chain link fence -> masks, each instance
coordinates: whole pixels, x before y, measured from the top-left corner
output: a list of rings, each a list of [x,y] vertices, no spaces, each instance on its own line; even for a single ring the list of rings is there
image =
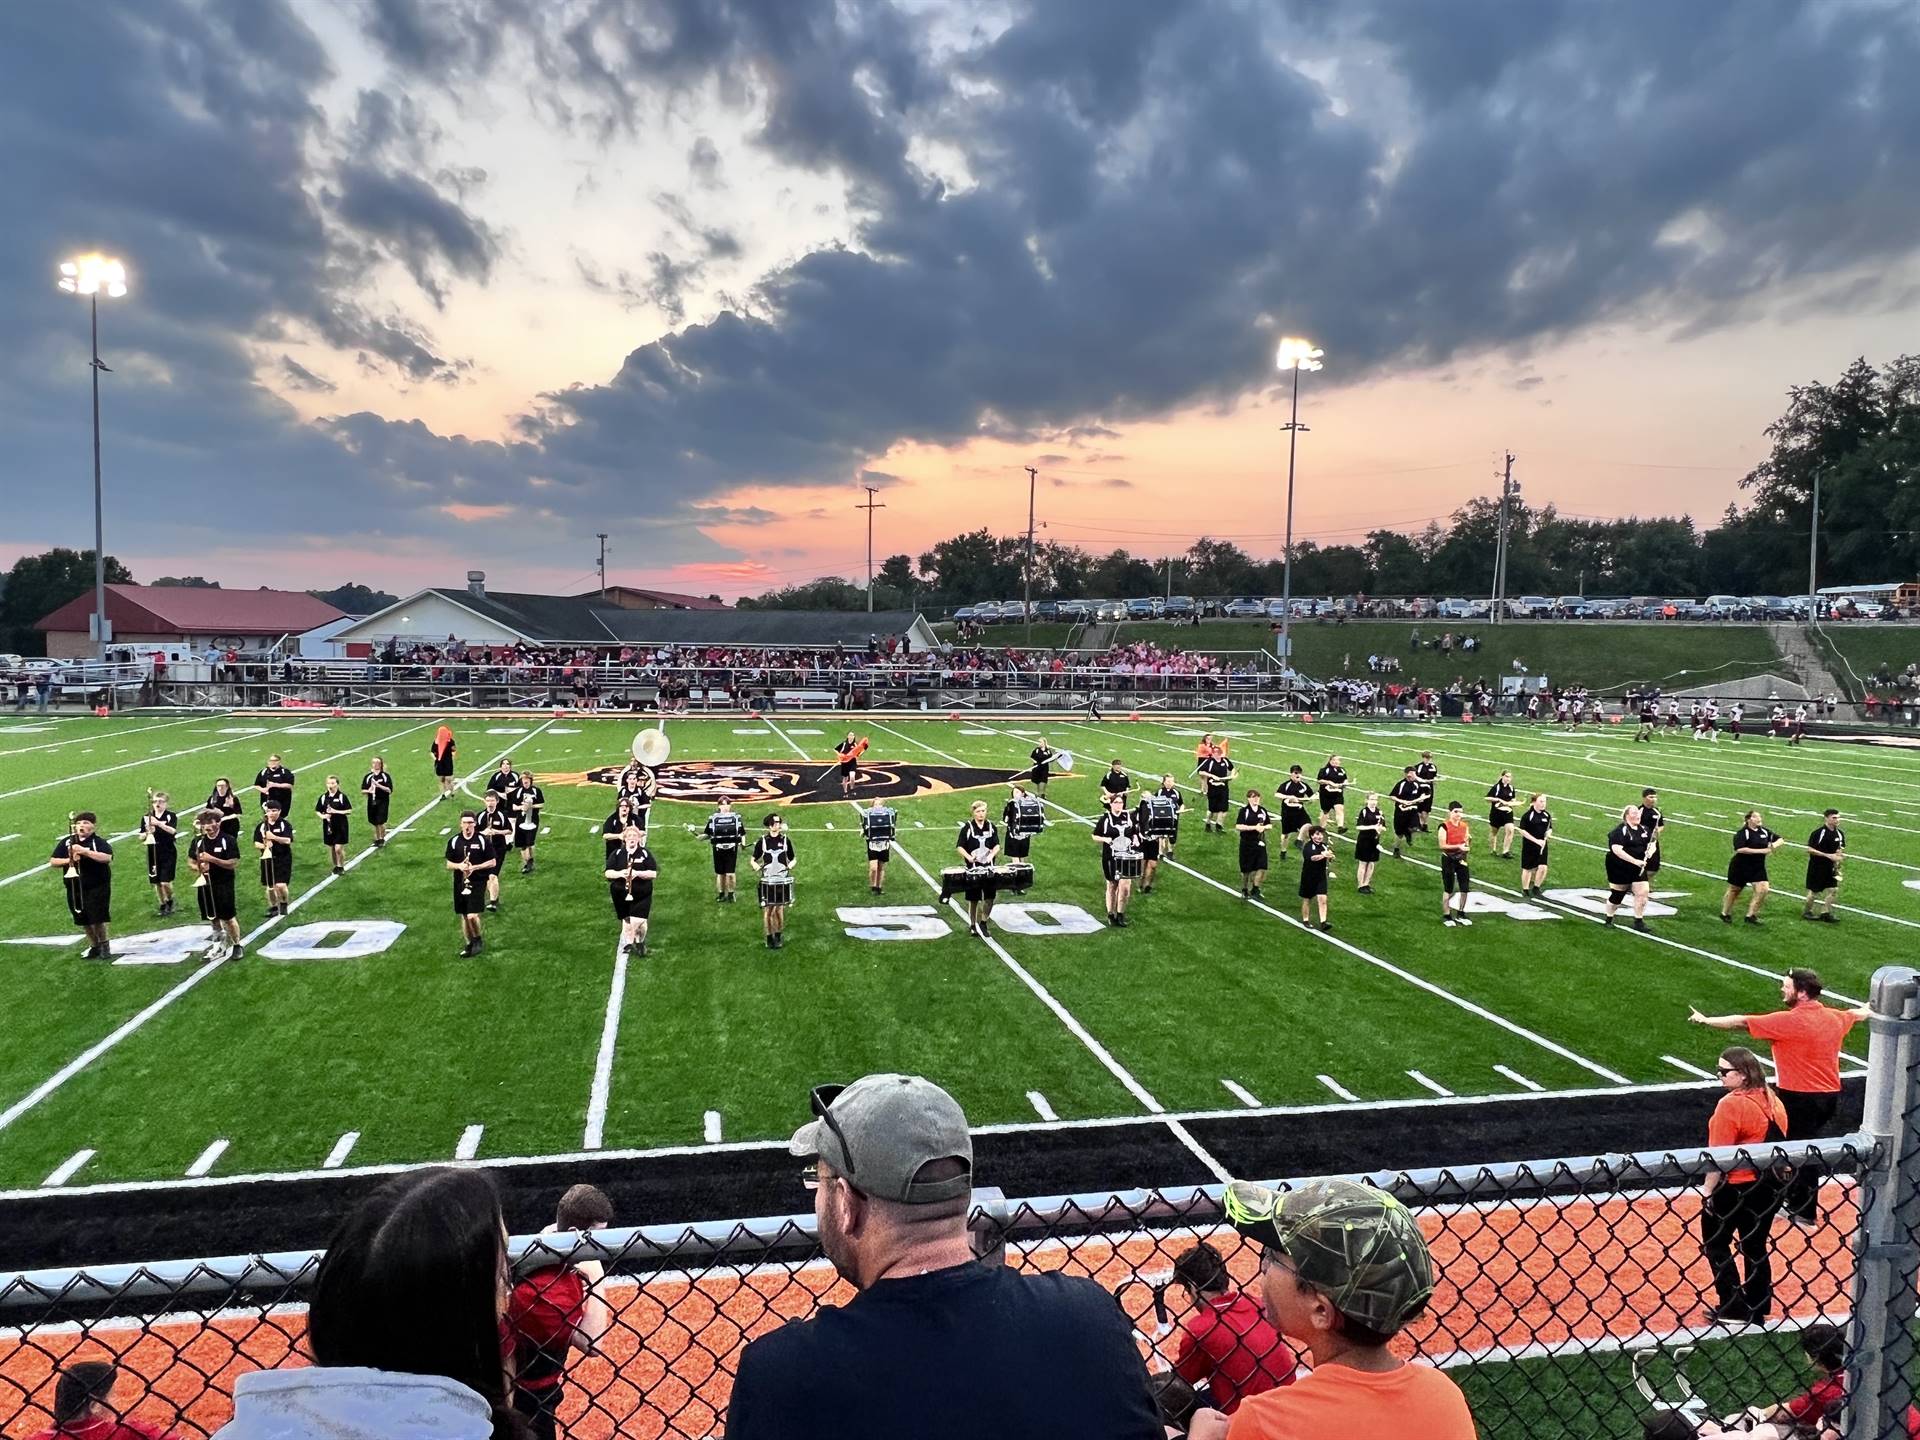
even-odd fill
[[[1916,1286],[1920,1278],[1920,991],[1910,970],[1876,976],[1867,1113],[1861,1133],[1747,1151],[1726,1149],[1451,1168],[1358,1177],[1394,1194],[1418,1215],[1441,1283],[1428,1308],[1394,1342],[1401,1353],[1450,1370],[1468,1395],[1483,1435],[1501,1440],[1637,1436],[1646,1413],[1674,1409],[1691,1422],[1785,1401],[1820,1379],[1802,1349],[1808,1327],[1835,1326],[1848,1344],[1850,1408],[1827,1419],[1846,1440],[1907,1438]],[[514,1239],[518,1315],[538,1329],[543,1306],[561,1334],[580,1316],[574,1266],[599,1263],[606,1323],[591,1354],[535,1356],[524,1377],[564,1371],[543,1394],[567,1437],[703,1437],[721,1434],[740,1351],[754,1336],[852,1296],[821,1253],[811,1215]],[[0,1435],[30,1437],[52,1426],[58,1377],[78,1362],[111,1360],[120,1372],[112,1406],[125,1416],[184,1437],[209,1435],[230,1417],[232,1384],[245,1371],[304,1363],[305,1299],[321,1257],[303,1253],[0,1275]],[[982,1262],[1087,1275],[1108,1288],[1132,1321],[1148,1370],[1228,1390],[1254,1390],[1285,1376],[1293,1358],[1257,1327],[1212,1356],[1186,1340],[1206,1299],[1175,1279],[1175,1263],[1204,1241],[1221,1257],[1222,1307],[1237,1291],[1258,1304],[1257,1251],[1223,1223],[1220,1186],[1021,1199],[979,1190],[972,1228]],[[1740,1248],[1702,1182],[1775,1192],[1791,1166],[1821,1173],[1819,1221],[1805,1226],[1760,1203],[1760,1244]],[[1728,1325],[1706,1313],[1732,1294],[1759,1319]],[[1163,1402],[1174,1407],[1183,1387],[1162,1379]],[[1701,1092],[1702,1129],[1714,1095]]]

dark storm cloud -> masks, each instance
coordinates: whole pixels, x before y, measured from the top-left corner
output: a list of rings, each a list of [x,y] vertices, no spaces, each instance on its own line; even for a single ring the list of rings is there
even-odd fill
[[[260,506],[311,527],[319,493],[403,531],[441,503],[538,505],[561,521],[622,506],[667,515],[742,482],[842,481],[895,442],[1000,436],[1066,452],[1112,438],[1116,425],[1197,404],[1227,405],[1272,381],[1272,343],[1286,329],[1327,345],[1330,380],[1544,339],[1625,315],[1677,332],[1748,315],[1793,281],[1839,305],[1891,304],[1899,286],[1859,287],[1857,275],[1911,258],[1920,229],[1920,17],[1910,5],[1737,0],[1429,4],[1419,0],[1261,6],[1222,0],[1031,0],[1000,33],[935,32],[923,10],[870,0],[342,0],[403,81],[378,90],[460,99],[479,77],[519,83],[537,110],[631,148],[663,107],[720,101],[761,120],[752,141],[775,160],[842,179],[854,233],[761,276],[741,303],[634,348],[614,376],[538,398],[502,446],[365,414],[305,427],[253,385],[256,343],[317,334],[347,357],[422,381],[464,372],[396,298],[360,288],[370,262],[391,257],[433,298],[496,273],[504,240],[471,210],[481,179],[433,164],[438,138],[406,102],[361,99],[329,129],[317,107],[330,62],[286,0],[106,4],[81,28],[44,6],[0,7],[0,119],[15,205],[0,240],[6,274],[40,274],[68,246],[111,243],[137,256],[141,300],[112,314],[110,344],[152,357],[166,384],[123,370],[113,397],[122,454],[149,467],[140,502],[172,516],[211,460],[277,478]],[[76,316],[50,290],[0,295],[0,416],[30,465],[67,466],[73,430],[46,418],[72,399]],[[682,202],[682,233],[629,272],[580,266],[587,283],[683,317],[704,266],[738,258],[740,239]],[[696,143],[687,162],[696,195],[719,180],[719,147]],[[937,179],[912,157],[958,155]]]
[[[338,387],[335,383],[315,373],[285,354],[280,357],[283,382],[295,389],[315,393],[335,393]]]

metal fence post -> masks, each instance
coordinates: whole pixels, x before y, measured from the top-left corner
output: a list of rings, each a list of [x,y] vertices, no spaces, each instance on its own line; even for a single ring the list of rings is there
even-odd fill
[[[1863,1129],[1875,1142],[1874,1160],[1861,1176],[1849,1367],[1847,1440],[1875,1440],[1906,1433],[1904,1418],[1913,1391],[1909,1371],[1914,1347],[1911,1324],[1916,1308],[1916,1274],[1920,1272],[1920,1084],[1920,973],[1909,967],[1887,965],[1874,974],[1870,989],[1871,1034]]]
[[[975,1188],[972,1196],[969,1226],[974,1253],[979,1260],[991,1265],[1004,1265],[1006,1261],[1006,1238],[1010,1223],[1011,1211],[1007,1197],[1001,1189],[993,1187]]]

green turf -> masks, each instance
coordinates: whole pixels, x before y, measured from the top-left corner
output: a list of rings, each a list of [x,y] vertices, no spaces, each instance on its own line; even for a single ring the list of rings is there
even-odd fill
[[[1920,625],[1905,624],[1893,625],[1857,621],[1831,623],[1822,626],[1820,632],[1832,648],[1843,657],[1862,681],[1872,685],[1883,666],[1894,675],[1903,672],[1908,665],[1920,660]]]
[[[781,1136],[807,1084],[872,1068],[920,1069],[950,1084],[978,1123],[1033,1120],[1032,1090],[1065,1118],[1180,1110],[1232,1109],[1225,1078],[1270,1104],[1334,1102],[1323,1074],[1367,1101],[1425,1095],[1410,1069],[1459,1094],[1513,1092],[1502,1066],[1550,1089],[1684,1080],[1665,1055],[1705,1064],[1713,1042],[1683,1022],[1689,1002],[1715,1012],[1765,1007],[1778,969],[1815,957],[1838,993],[1861,996],[1874,967],[1910,954],[1920,856],[1906,819],[1920,790],[1920,765],[1898,753],[1762,741],[1632,745],[1627,727],[1574,736],[1517,727],[1228,722],[1241,785],[1272,786],[1296,760],[1311,772],[1337,747],[1358,785],[1384,789],[1419,749],[1430,749],[1474,820],[1479,889],[1510,901],[1517,867],[1485,856],[1484,791],[1502,765],[1550,794],[1557,819],[1553,885],[1594,886],[1611,809],[1655,779],[1671,818],[1663,883],[1682,913],[1656,922],[1660,945],[1551,909],[1538,921],[1487,912],[1470,933],[1442,928],[1431,846],[1381,868],[1374,897],[1357,897],[1343,851],[1333,892],[1336,945],[1295,929],[1292,862],[1276,861],[1263,910],[1240,900],[1234,844],[1186,817],[1179,854],[1125,932],[1000,934],[1005,959],[945,914],[946,938],[901,944],[850,940],[835,910],[872,904],[850,810],[799,806],[800,897],[784,952],[763,949],[756,905],[715,906],[705,846],[687,829],[705,810],[664,804],[652,838],[662,861],[651,956],[631,964],[606,1091],[606,1146],[699,1143],[707,1111],[719,1112],[727,1140]],[[220,772],[246,782],[273,745],[299,773],[299,910],[261,937],[313,922],[388,919],[407,926],[390,950],[356,961],[247,959],[169,998],[203,964],[85,964],[74,946],[5,946],[0,989],[13,1013],[33,1016],[0,1052],[0,1109],[17,1102],[151,1004],[164,1005],[0,1129],[0,1185],[34,1185],[81,1146],[97,1149],[79,1181],[178,1176],[213,1138],[229,1139],[218,1174],[314,1167],[345,1131],[360,1132],[352,1163],[447,1157],[466,1126],[483,1124],[482,1155],[559,1153],[583,1145],[616,939],[589,830],[611,807],[605,787],[553,782],[537,875],[511,874],[482,959],[459,961],[439,836],[454,807],[440,805],[337,881],[326,881],[307,802],[328,767],[353,784],[377,747],[398,774],[397,823],[429,798],[428,721],[399,718],[308,721],[213,719],[162,729],[139,717],[0,733],[1,864],[0,939],[71,935],[52,875],[28,872],[80,805],[100,810],[111,833],[131,828],[150,782],[196,802]],[[1066,810],[1037,845],[1035,901],[1103,912],[1091,837],[1092,771],[1116,753],[1137,773],[1190,772],[1194,724],[1059,722],[1048,733],[1085,758],[1053,791]],[[1844,808],[1853,843],[1841,927],[1815,929],[1796,920],[1800,860],[1782,851],[1764,928],[1721,927],[1715,913],[1731,830],[1749,802],[1797,843],[1827,802]],[[486,772],[499,748],[548,775],[617,761],[634,720],[462,721],[461,772]],[[863,725],[881,759],[1015,768],[1038,723],[883,720]],[[905,857],[938,875],[971,795],[956,792],[907,802],[885,905],[932,905],[935,896]],[[674,722],[677,757],[823,755],[829,721]],[[115,908],[121,936],[151,929],[138,845],[125,840]],[[242,928],[260,924],[259,892],[242,881]],[[1617,1024],[1623,986],[1635,996],[1636,1024]],[[1048,993],[1085,1035],[1049,1008],[1020,971]]]

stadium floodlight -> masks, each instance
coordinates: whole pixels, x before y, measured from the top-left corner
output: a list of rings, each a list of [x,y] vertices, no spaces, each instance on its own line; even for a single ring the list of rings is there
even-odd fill
[[[1299,378],[1301,371],[1321,370],[1324,351],[1309,339],[1289,336],[1280,341],[1276,357],[1277,369],[1293,371],[1291,420],[1281,428],[1289,433],[1289,456],[1285,537],[1283,555],[1283,585],[1280,651],[1286,674],[1293,670],[1290,646],[1292,539],[1294,506],[1295,462],[1298,434],[1308,428],[1298,420]]]
[[[108,635],[105,602],[99,391],[99,375],[107,369],[100,361],[98,339],[98,298],[103,291],[110,298],[122,298],[128,293],[126,268],[120,260],[93,252],[60,263],[58,286],[63,292],[88,297],[91,311],[94,485],[96,577],[95,594],[95,654],[104,662]],[[110,685],[107,690],[109,701],[116,692]]]

